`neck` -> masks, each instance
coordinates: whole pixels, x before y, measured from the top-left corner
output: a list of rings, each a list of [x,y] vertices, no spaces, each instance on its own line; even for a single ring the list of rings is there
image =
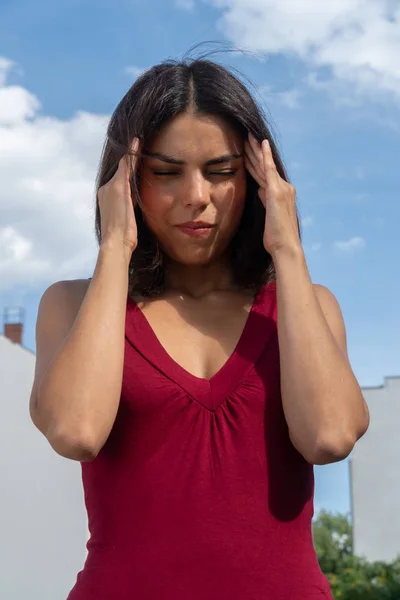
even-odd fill
[[[170,261],[166,264],[165,275],[166,288],[169,290],[176,290],[180,292],[196,298],[206,295],[214,291],[227,290],[231,290],[235,289],[231,270],[228,265],[226,260],[222,260],[206,265],[192,266]]]

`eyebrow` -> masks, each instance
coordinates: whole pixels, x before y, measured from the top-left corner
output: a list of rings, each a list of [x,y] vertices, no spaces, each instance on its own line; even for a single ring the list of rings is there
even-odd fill
[[[169,164],[180,165],[186,165],[185,161],[176,159],[161,153],[142,152],[142,156],[149,158],[155,158]],[[223,164],[242,157],[244,155],[236,153],[232,153],[210,160],[206,162],[206,166],[214,165]]]

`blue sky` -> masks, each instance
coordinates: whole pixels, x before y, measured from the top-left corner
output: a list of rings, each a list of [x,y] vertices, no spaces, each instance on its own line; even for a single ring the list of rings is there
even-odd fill
[[[307,0],[190,0],[57,1],[0,0],[0,307],[23,305],[26,311],[24,345],[35,350],[34,327],[40,295],[54,280],[89,277],[95,264],[96,246],[93,231],[93,184],[107,119],[134,79],[134,74],[166,58],[179,58],[194,44],[206,41],[232,42],[254,54],[217,54],[214,59],[238,69],[257,86],[257,95],[267,110],[291,180],[295,184],[303,226],[303,242],[312,279],[330,288],[338,299],[346,322],[350,360],[362,387],[380,385],[386,375],[400,375],[399,352],[400,243],[399,239],[400,71],[394,57],[400,55],[400,3],[383,0],[336,0],[316,13]],[[316,506],[335,511],[349,511],[348,466],[347,462],[316,469]]]

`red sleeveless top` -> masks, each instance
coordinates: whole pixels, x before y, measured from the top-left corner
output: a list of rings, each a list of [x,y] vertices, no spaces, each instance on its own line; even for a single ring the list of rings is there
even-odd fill
[[[313,469],[294,448],[290,441],[281,402],[276,293],[276,285],[273,281],[258,292],[237,346],[225,365],[209,380],[192,376],[166,353],[139,307],[129,297],[127,303],[125,353],[121,400],[116,420],[107,442],[94,461],[81,463],[90,534],[87,559],[67,600],[332,600],[328,582],[319,567],[313,545],[311,528],[314,486]]]

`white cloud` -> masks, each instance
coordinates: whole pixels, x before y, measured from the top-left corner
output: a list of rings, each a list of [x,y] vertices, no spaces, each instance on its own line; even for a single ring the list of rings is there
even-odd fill
[[[365,242],[364,238],[355,236],[357,237],[353,237],[346,241],[337,241],[334,243],[334,247],[339,250],[345,252],[350,252],[356,250],[361,249],[365,247]]]
[[[14,63],[0,57],[0,105],[0,286],[3,291],[17,285],[42,285],[49,281],[86,275],[94,265],[97,249],[94,233],[94,191],[95,177],[109,116],[78,112],[68,121],[38,114],[40,103],[37,97],[22,87],[6,86],[7,75]],[[4,106],[1,99],[6,99]]]
[[[322,248],[322,244],[319,242],[315,243],[314,242],[311,246],[311,250],[314,252],[318,252]]]
[[[5,260],[9,259],[14,260],[23,260],[28,258],[32,245],[32,243],[27,239],[18,234],[18,233],[12,226],[7,226],[0,230],[0,257]]]
[[[348,82],[340,79],[330,78],[329,79],[325,78],[323,79],[319,77],[318,72],[314,71],[308,73],[305,79],[305,82],[308,87],[317,91],[326,93],[331,99],[335,108],[349,107],[352,108],[359,107],[363,102],[363,97],[361,94],[357,93],[353,86],[349,86]]]
[[[12,69],[14,63],[10,60],[5,58],[6,57],[0,57],[0,86],[3,86],[6,82],[9,71]]]
[[[337,0],[329,3],[312,0],[207,0],[222,10],[219,26],[226,36],[236,44],[254,51],[259,51],[269,54],[279,53],[294,56],[301,59],[314,69],[329,67],[336,79],[354,85],[351,91],[372,96],[383,93],[400,97],[400,64],[397,58],[400,54],[400,3],[387,0]],[[352,98],[353,92],[342,96]]]
[[[40,103],[36,97],[25,89],[19,86],[0,87],[0,124],[5,125],[15,124],[34,117],[37,112],[41,107]]]
[[[368,166],[368,168],[361,165],[355,166],[355,167],[347,165],[348,166],[334,167],[333,170],[333,174],[336,179],[344,180],[348,180],[350,181],[356,179],[360,181],[365,181],[369,175],[374,174],[375,176],[378,172],[378,168],[376,166],[372,167]],[[359,201],[367,198],[369,194],[365,192],[360,192],[353,197]]]
[[[124,71],[125,73],[136,79],[145,71],[145,69],[135,66],[129,66],[124,69]]]
[[[0,125],[9,125],[17,123],[33,117],[41,107],[40,103],[36,97],[25,89],[16,85],[10,86],[6,86],[8,75],[13,70],[17,70],[14,62],[1,56],[0,59]]]
[[[194,10],[195,6],[195,0],[175,0],[174,3],[176,7],[177,8],[190,12]]]
[[[297,109],[301,107],[301,103],[300,100],[305,93],[297,89],[292,89],[282,92],[280,92],[279,96],[283,105],[290,109]]]
[[[304,91],[294,88],[287,90],[281,91],[277,91],[270,85],[263,85],[259,87],[259,91],[266,101],[270,104],[282,105],[289,109],[293,110],[301,108],[301,100],[304,95]]]

